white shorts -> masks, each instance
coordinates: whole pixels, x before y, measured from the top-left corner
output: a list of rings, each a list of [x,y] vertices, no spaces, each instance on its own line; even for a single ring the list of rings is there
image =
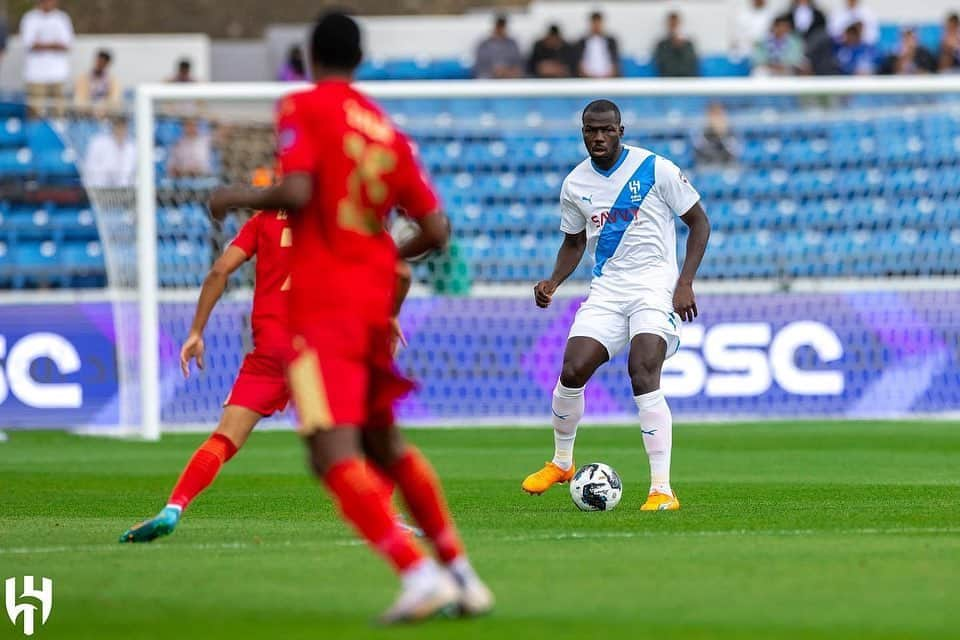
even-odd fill
[[[636,300],[624,302],[617,302],[596,298],[591,296],[580,305],[568,337],[588,337],[598,341],[606,348],[611,359],[631,341],[637,334],[651,334],[659,336],[666,342],[666,358],[670,358],[678,351],[680,343],[680,316],[670,309],[664,309],[659,301],[653,306],[649,300]]]

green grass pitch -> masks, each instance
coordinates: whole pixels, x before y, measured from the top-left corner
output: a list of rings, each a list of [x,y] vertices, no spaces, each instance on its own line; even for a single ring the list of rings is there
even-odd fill
[[[549,457],[553,444],[549,430],[486,429],[409,432],[438,467],[473,559],[500,599],[493,616],[470,622],[438,620],[419,627],[383,630],[369,623],[394,597],[398,584],[383,563],[355,540],[308,474],[298,442],[291,433],[259,433],[195,503],[173,536],[146,546],[121,546],[115,540],[126,527],[160,509],[174,479],[202,435],[168,436],[159,444],[103,440],[52,433],[13,432],[0,447],[0,578],[27,575],[52,577],[55,585],[54,607],[48,624],[33,635],[38,639],[233,639],[468,638],[527,639],[596,638],[838,638],[958,638],[960,628],[960,424],[835,422],[677,426],[675,432],[674,483],[684,507],[679,513],[639,513],[646,487],[647,466],[638,429],[583,427],[577,449],[578,462],[605,461],[625,478],[624,500],[613,513],[581,513],[575,509],[564,486],[535,499],[520,492],[520,479]],[[24,637],[0,611],[0,638]]]

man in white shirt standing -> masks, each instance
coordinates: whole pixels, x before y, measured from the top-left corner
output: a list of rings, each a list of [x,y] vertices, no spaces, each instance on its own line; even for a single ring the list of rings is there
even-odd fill
[[[128,134],[128,125],[125,116],[118,116],[111,119],[111,130],[99,133],[92,137],[87,147],[82,167],[84,184],[91,188],[110,188],[129,187],[134,184],[136,175],[136,150],[133,140]]]
[[[698,314],[692,283],[707,246],[711,227],[697,192],[674,163],[645,149],[622,144],[624,130],[617,105],[605,99],[589,103],[582,115],[582,135],[589,157],[571,171],[560,188],[561,231],[565,234],[552,275],[534,286],[536,305],[548,308],[558,287],[575,271],[585,251],[594,254],[595,264],[588,298],[581,304],[569,334],[559,381],[554,390],[552,404],[555,451],[553,460],[523,481],[522,490],[538,496],[557,483],[569,482],[577,470],[572,456],[577,427],[584,413],[584,387],[597,369],[624,348],[629,347],[628,370],[651,474],[651,488],[641,511],[677,511],[681,506],[669,483],[672,446],[672,415],[659,384],[664,360],[678,352],[680,321],[692,321]],[[675,221],[677,215],[690,228],[683,267],[678,270]]]
[[[580,76],[591,78],[599,78],[620,77],[620,72],[619,46],[615,38],[605,33],[603,13],[595,12],[590,15],[590,33],[579,42],[577,48],[577,70]]]
[[[748,0],[749,6],[743,9],[736,20],[731,40],[731,52],[733,56],[741,58],[752,55],[756,46],[766,38],[773,22],[774,13],[766,0]]]
[[[24,14],[20,24],[20,34],[25,50],[24,80],[26,84],[28,103],[32,115],[36,116],[47,112],[50,106],[56,115],[62,115],[64,108],[64,88],[70,77],[70,62],[69,51],[74,39],[74,32],[72,22],[68,14],[58,8],[58,0],[37,0],[35,8]]]
[[[879,38],[879,30],[878,21],[874,13],[859,0],[846,0],[845,6],[836,10],[831,14],[828,27],[830,35],[836,40],[842,40],[845,32],[850,26],[859,22],[862,26],[862,40],[869,45],[875,45]]]

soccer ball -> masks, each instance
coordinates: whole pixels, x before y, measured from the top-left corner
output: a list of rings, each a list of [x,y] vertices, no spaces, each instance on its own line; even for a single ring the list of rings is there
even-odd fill
[[[420,231],[418,225],[407,217],[398,213],[395,213],[392,220],[389,225],[389,232],[397,246],[411,238]],[[431,255],[432,251],[428,251],[408,259],[409,262],[419,262],[425,259]]]
[[[569,485],[571,496],[575,505],[582,511],[608,511],[614,509],[620,501],[622,496],[622,482],[616,471],[608,465],[601,463],[592,463],[581,467],[574,476]]]

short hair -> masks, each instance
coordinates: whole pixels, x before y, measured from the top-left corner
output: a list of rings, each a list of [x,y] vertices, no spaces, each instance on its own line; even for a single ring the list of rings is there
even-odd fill
[[[321,15],[314,26],[311,38],[311,54],[313,62],[328,68],[346,71],[353,71],[360,63],[363,57],[360,30],[356,21],[345,13],[337,11],[331,11]]]
[[[585,117],[588,114],[596,114],[612,112],[615,114],[617,123],[621,123],[621,114],[618,106],[612,101],[604,99],[599,99],[591,102],[585,107],[581,115],[581,119]]]
[[[559,36],[560,34],[560,29],[558,25],[556,24],[551,24],[548,28],[548,34],[554,36]]]
[[[178,61],[178,68],[182,70],[190,70],[192,66],[191,59],[183,58]]]
[[[960,14],[954,12],[947,15],[946,21],[950,23],[960,23]]]
[[[97,51],[96,56],[103,59],[108,62],[112,62],[112,55],[110,51],[106,49],[101,49]]]
[[[787,23],[792,25],[792,17],[788,14],[780,14],[776,16],[773,21],[773,24]]]
[[[600,11],[593,11],[590,15],[590,20],[592,21],[603,20],[604,18],[604,14]]]
[[[495,28],[505,28],[508,23],[508,18],[506,14],[501,13],[496,15],[495,20]]]
[[[667,20],[678,20],[678,22],[681,18],[681,14],[677,11],[673,10],[667,13]]]

